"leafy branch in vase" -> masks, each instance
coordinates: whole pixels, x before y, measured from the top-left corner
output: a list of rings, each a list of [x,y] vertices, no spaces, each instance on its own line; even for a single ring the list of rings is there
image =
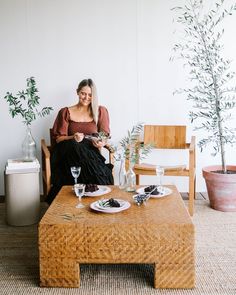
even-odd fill
[[[130,161],[131,164],[134,164],[143,159],[148,155],[153,147],[153,145],[151,144],[144,144],[140,139],[143,132],[143,125],[142,123],[138,123],[132,127],[131,131],[128,130],[127,135],[123,138],[120,140],[119,144],[121,148],[116,148],[115,151],[115,159],[118,160],[126,159],[126,160]]]
[[[18,92],[15,96],[11,93],[7,92],[5,97],[3,98],[8,102],[9,106],[9,112],[12,118],[19,115],[23,118],[23,123],[28,126],[38,117],[43,117],[50,114],[49,113],[54,109],[51,107],[43,107],[40,111],[36,108],[38,107],[40,103],[39,104],[40,97],[37,95],[38,91],[34,77],[29,77],[31,78],[27,78],[27,88],[24,90]]]

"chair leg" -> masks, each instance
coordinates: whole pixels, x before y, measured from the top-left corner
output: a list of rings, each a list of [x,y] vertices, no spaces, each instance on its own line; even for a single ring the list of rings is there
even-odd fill
[[[194,207],[195,191],[195,174],[194,176],[190,176],[189,179],[189,213],[192,217],[194,212]]]
[[[136,174],[136,185],[139,185],[140,183],[140,175],[138,174]]]

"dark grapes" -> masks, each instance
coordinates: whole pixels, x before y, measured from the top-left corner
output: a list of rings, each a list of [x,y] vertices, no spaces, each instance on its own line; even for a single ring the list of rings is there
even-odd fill
[[[134,197],[134,201],[138,204],[136,205],[141,205],[142,204],[146,201],[147,197],[147,195],[145,194],[139,194],[135,196]]]

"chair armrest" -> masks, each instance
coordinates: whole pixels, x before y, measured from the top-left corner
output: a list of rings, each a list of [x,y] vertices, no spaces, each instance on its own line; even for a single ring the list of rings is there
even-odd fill
[[[107,144],[103,147],[107,150],[108,150],[109,154],[109,162],[110,164],[114,164],[114,154],[115,150],[114,149],[111,145]]]
[[[48,193],[50,189],[51,185],[51,175],[50,158],[50,151],[47,145],[46,144],[44,139],[42,139],[41,142],[42,160],[42,168],[43,186],[44,195],[45,197]]]
[[[48,146],[47,146],[45,141],[43,138],[41,141],[41,147],[42,153],[43,153],[45,158],[50,158],[50,152]]]
[[[109,151],[109,153],[114,153],[115,150],[114,149],[111,145],[107,144],[103,147]]]

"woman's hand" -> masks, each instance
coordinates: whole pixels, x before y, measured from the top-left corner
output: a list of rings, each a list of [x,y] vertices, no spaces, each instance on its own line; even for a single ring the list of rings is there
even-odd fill
[[[84,134],[82,133],[77,132],[74,134],[74,138],[77,142],[81,142],[84,138]]]
[[[106,145],[106,141],[102,140],[92,140],[92,144],[96,147],[100,149],[101,148],[105,146]]]

